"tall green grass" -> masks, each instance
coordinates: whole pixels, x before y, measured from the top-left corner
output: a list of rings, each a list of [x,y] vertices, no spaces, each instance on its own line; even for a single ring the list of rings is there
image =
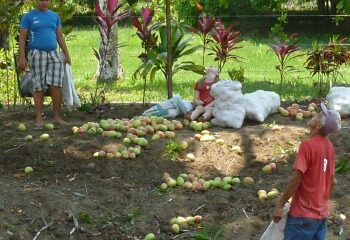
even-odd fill
[[[238,45],[242,47],[235,52],[242,58],[242,62],[228,62],[222,72],[220,78],[223,79],[229,79],[227,72],[228,69],[233,67],[237,68],[242,67],[245,69],[245,75],[247,79],[243,84],[243,92],[251,92],[259,89],[277,91],[279,80],[279,74],[275,67],[278,63],[277,58],[268,47],[273,41],[268,37],[252,37],[242,36],[242,41]],[[119,49],[124,73],[124,79],[107,86],[109,90],[107,96],[110,101],[121,102],[138,102],[142,101],[142,95],[143,83],[140,79],[135,81],[131,78],[133,73],[140,63],[140,61],[137,57],[142,51],[140,41],[136,35],[134,28],[119,28],[119,43],[128,45]],[[95,88],[95,77],[97,66],[97,62],[92,50],[93,47],[98,48],[99,42],[99,35],[96,28],[88,29],[75,29],[74,34],[76,35],[75,39],[68,42],[68,46],[72,60],[72,67],[76,85],[80,89],[90,91]],[[289,99],[300,99],[308,96],[317,97],[318,89],[312,86],[317,79],[311,78],[309,73],[303,66],[307,55],[301,57],[293,59],[291,63],[298,71],[288,74],[283,86],[282,98]],[[194,82],[201,76],[190,72],[180,72],[174,76],[174,94],[178,94],[187,100],[192,98]],[[146,95],[146,101],[153,102],[161,101],[167,98],[164,75],[158,74],[153,82],[148,84]],[[328,42],[328,36],[316,36],[312,37],[300,37],[299,44],[303,50],[299,53],[306,53],[311,47],[312,41]],[[197,63],[201,63],[201,50],[182,60],[191,60]],[[344,75],[338,80],[341,82],[347,81],[346,77],[349,72],[349,68],[343,68],[340,72]],[[206,66],[212,65],[216,66],[212,56],[206,56]],[[193,35],[194,39],[193,44],[199,44],[199,39]],[[187,37],[191,37],[190,33]]]

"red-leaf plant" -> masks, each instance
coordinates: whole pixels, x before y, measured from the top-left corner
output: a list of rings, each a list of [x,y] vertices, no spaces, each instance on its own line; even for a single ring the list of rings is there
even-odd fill
[[[146,7],[141,9],[141,19],[139,20],[135,13],[132,13],[132,25],[136,28],[137,32],[137,36],[139,37],[142,42],[142,48],[144,49],[144,53],[143,53],[138,57],[144,62],[148,61],[147,60],[147,54],[150,49],[156,49],[157,47],[157,43],[158,37],[156,34],[151,32],[156,28],[156,25],[150,26],[154,14],[153,10],[149,7],[148,6]]]
[[[216,22],[215,27],[212,32],[213,43],[210,49],[214,52],[209,55],[215,55],[215,61],[218,61],[218,68],[220,73],[221,71],[228,60],[232,59],[236,61],[240,61],[240,57],[230,52],[242,47],[238,47],[237,44],[239,40],[240,32],[232,30],[236,27],[234,25],[230,25],[227,29],[219,18]]]
[[[289,65],[288,64],[289,60],[296,57],[300,56],[301,55],[292,56],[292,54],[300,49],[301,48],[296,45],[297,43],[297,34],[295,33],[291,35],[290,35],[288,40],[284,41],[278,40],[280,39],[275,39],[275,44],[270,45],[270,47],[278,58],[279,63],[276,67],[280,74],[280,78],[279,93],[281,93],[282,87],[283,82],[286,74],[294,70],[293,66]]]
[[[210,41],[209,40],[210,36],[210,32],[211,32],[215,24],[215,18],[211,17],[207,17],[205,13],[203,12],[202,12],[196,24],[196,29],[193,29],[193,32],[199,36],[202,42],[203,49],[202,56],[202,63],[204,67],[205,65],[205,53],[207,46],[207,45]]]
[[[148,6],[146,7],[141,9],[141,19],[138,19],[138,18],[135,13],[132,13],[132,25],[136,28],[137,32],[137,36],[140,38],[142,47],[145,51],[138,56],[141,60],[144,63],[148,62],[148,55],[149,51],[153,49],[154,50],[156,51],[158,38],[157,34],[152,32],[154,30],[157,28],[157,24],[153,25],[151,25],[152,20],[154,15],[154,11]],[[145,98],[147,79],[144,75],[143,80],[144,80],[143,93],[143,105],[145,102]]]
[[[99,61],[102,68],[107,54],[108,48],[110,41],[113,36],[112,31],[113,25],[121,21],[130,16],[130,11],[126,11],[118,13],[122,5],[118,0],[106,0],[106,9],[104,12],[101,8],[98,0],[95,0],[95,12],[96,14],[95,19],[98,24],[98,27],[103,45],[103,52],[99,52],[95,49],[93,49],[96,57]],[[120,47],[122,46],[117,46]]]

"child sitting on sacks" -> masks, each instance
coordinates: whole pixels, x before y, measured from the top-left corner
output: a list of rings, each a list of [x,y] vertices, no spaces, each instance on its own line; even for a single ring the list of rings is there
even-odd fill
[[[210,93],[211,89],[211,86],[215,83],[219,81],[219,78],[218,69],[214,67],[209,67],[207,70],[206,76],[196,82],[194,88],[194,97],[193,101],[194,105],[194,110],[191,115],[191,120],[193,120],[206,121],[211,119],[213,110],[214,100]]]

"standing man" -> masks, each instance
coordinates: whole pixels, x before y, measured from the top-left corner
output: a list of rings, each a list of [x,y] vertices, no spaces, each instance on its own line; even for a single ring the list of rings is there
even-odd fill
[[[25,70],[27,63],[25,55],[25,42],[29,33],[28,57],[28,61],[32,77],[32,91],[34,100],[36,116],[35,123],[37,128],[42,128],[44,124],[42,115],[44,95],[45,91],[49,88],[53,103],[53,121],[58,124],[67,124],[61,117],[61,88],[64,75],[64,67],[65,63],[71,64],[69,53],[62,33],[60,17],[54,12],[48,9],[49,5],[49,0],[36,0],[37,7],[22,17],[20,29],[19,46],[19,69]],[[64,55],[64,61],[57,51],[57,42]]]
[[[312,118],[308,123],[310,130],[310,139],[303,141],[300,145],[293,167],[293,175],[278,203],[273,213],[273,221],[278,222],[281,218],[284,205],[291,196],[292,200],[284,232],[284,240],[323,240],[327,239],[327,219],[329,214],[328,201],[332,188],[335,171],[335,151],[333,145],[327,136],[338,131],[341,127],[341,119],[339,113],[334,110],[328,110],[322,102],[321,107],[322,111]]]

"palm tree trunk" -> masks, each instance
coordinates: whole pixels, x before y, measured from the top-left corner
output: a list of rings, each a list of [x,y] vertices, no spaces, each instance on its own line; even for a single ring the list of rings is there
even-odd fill
[[[118,27],[116,23],[110,32],[109,36],[105,35],[105,39],[100,41],[100,45],[99,50],[101,57],[100,63],[98,64],[97,71],[97,77],[99,81],[104,82],[112,82],[119,79],[123,78],[123,71],[120,58],[118,45]],[[100,5],[102,9],[106,9],[106,0],[99,0]]]

